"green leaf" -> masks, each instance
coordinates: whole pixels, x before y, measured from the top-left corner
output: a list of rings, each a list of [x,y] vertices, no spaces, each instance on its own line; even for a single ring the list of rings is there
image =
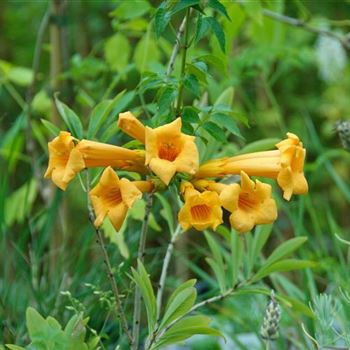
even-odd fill
[[[209,0],[208,2],[208,6],[216,10],[223,15],[229,20],[230,20],[230,18],[227,12],[225,7],[220,1],[216,0]]]
[[[160,115],[164,115],[170,108],[172,103],[175,99],[177,95],[177,91],[174,87],[170,86],[166,86],[162,91],[159,98],[158,103],[159,111],[158,111]]]
[[[88,128],[87,137],[91,139],[94,137],[109,116],[113,110],[113,109],[119,105],[117,104],[122,102],[123,97],[128,96],[126,95],[124,90],[118,94],[111,100],[106,100],[102,101],[95,106],[91,113]]]
[[[57,136],[59,134],[60,130],[59,128],[49,121],[44,119],[40,119],[42,123],[46,128],[53,136]]]
[[[207,70],[207,66],[204,62],[198,61],[197,61],[192,64],[187,64],[187,71],[197,77],[198,80],[204,84],[208,83],[207,82],[207,78],[208,74]]]
[[[189,7],[191,7],[199,4],[200,2],[200,0],[179,0],[171,11],[171,16],[172,16],[176,13],[180,11]]]
[[[211,29],[211,26],[209,18],[211,17],[204,17],[201,15],[200,15],[197,22],[196,33],[195,39],[195,43],[197,43],[203,38],[204,38]]]
[[[168,306],[172,303],[179,293],[188,288],[192,287],[196,284],[197,280],[195,279],[191,279],[183,283],[175,289],[175,290],[171,295],[167,303],[166,309],[170,307]]]
[[[183,108],[182,113],[181,119],[185,122],[190,123],[197,123],[200,121],[199,114],[198,115],[199,111],[197,108],[191,106],[187,106]]]
[[[147,315],[148,323],[148,328],[150,335],[154,330],[156,323],[157,307],[156,300],[152,286],[151,282],[142,262],[138,259],[138,266],[137,271],[132,267],[132,274],[136,284],[139,288],[144,301],[145,306]]]
[[[184,79],[184,85],[187,90],[191,92],[197,97],[199,97],[200,93],[199,82],[196,76],[192,74],[188,74],[190,75],[186,75]]]
[[[210,116],[210,120],[211,120],[220,126],[226,128],[229,132],[238,137],[243,138],[239,129],[234,119],[229,115],[221,113],[215,113]]]
[[[28,86],[32,83],[33,77],[33,71],[30,69],[25,67],[13,66],[9,71],[7,75],[8,79],[15,84],[22,86]]]
[[[217,39],[219,44],[222,51],[223,52],[225,52],[225,47],[226,43],[224,31],[223,31],[222,27],[216,19],[217,18],[212,17],[208,17],[208,20],[213,31]]]
[[[171,12],[167,11],[165,8],[161,7],[159,7],[156,12],[155,17],[155,32],[157,37],[159,38],[167,26],[171,18]]]
[[[294,270],[307,268],[311,268],[316,266],[316,262],[307,260],[289,259],[285,259],[285,260],[278,261],[274,263],[269,265],[265,265],[254,275],[250,281],[253,283],[275,272],[284,272]]]
[[[137,44],[135,49],[134,58],[135,64],[138,70],[142,73],[149,68],[151,63],[158,62],[160,57],[160,52],[157,43],[152,36],[151,32],[149,29],[142,38]]]
[[[83,128],[80,120],[73,110],[72,110],[66,105],[62,102],[56,97],[55,98],[55,102],[59,113],[64,121],[66,125],[73,135],[79,139],[83,139]]]
[[[160,330],[164,328],[176,319],[183,316],[191,309],[194,304],[197,295],[195,287],[189,287],[187,288],[182,288],[178,291],[176,291],[176,295],[172,295],[172,297],[167,306],[163,317],[160,323],[159,328]]]
[[[296,237],[294,238],[289,240],[283,243],[274,250],[270,256],[269,256],[264,265],[266,266],[272,264],[281,259],[289,255],[297,249],[303,244],[307,241],[308,237]]]
[[[226,142],[226,136],[224,132],[218,125],[214,123],[209,121],[210,122],[205,122],[202,126],[214,139],[220,142]]]
[[[229,107],[230,109],[231,107],[233,102],[234,94],[234,88],[231,86],[230,86],[223,91],[216,100],[214,104],[215,107],[220,108],[221,105],[224,105]]]
[[[131,48],[128,40],[122,33],[117,33],[108,39],[105,44],[104,48],[104,52],[107,63],[110,65],[111,69],[121,72],[129,63],[129,59]]]
[[[163,208],[162,209],[160,213],[166,221],[170,230],[171,234],[173,234],[175,229],[174,226],[174,221],[173,210],[169,202],[163,195],[159,193],[155,193],[155,195],[160,201]]]
[[[167,345],[178,343],[183,341],[189,338],[194,335],[199,334],[203,334],[223,337],[222,333],[208,326],[211,320],[207,317],[202,315],[198,315],[194,316],[189,316],[182,319],[175,323],[151,348],[151,350],[163,349]]]
[[[119,5],[116,9],[111,12],[111,15],[124,20],[128,20],[142,16],[151,10],[151,6],[148,1],[144,0],[138,0],[136,1],[121,1],[120,0]]]
[[[253,267],[261,251],[271,234],[273,225],[269,224],[270,225],[261,225],[257,226],[256,230],[255,230],[252,248],[250,251],[249,258],[249,264],[252,268]]]
[[[232,273],[232,282],[234,286],[238,281],[239,273],[243,260],[243,253],[244,251],[243,242],[238,233],[232,231],[231,236],[231,251],[232,269],[231,267]]]
[[[25,350],[25,348],[15,345],[9,344],[5,344],[5,346],[11,350]]]
[[[244,153],[250,153],[254,152],[265,151],[275,148],[276,143],[277,143],[281,140],[277,138],[267,138],[269,139],[264,139],[250,143],[244,147],[239,151],[239,154]]]
[[[26,311],[26,322],[29,335],[32,339],[36,336],[41,334],[43,329],[47,327],[45,319],[33,308],[32,307],[28,307]]]

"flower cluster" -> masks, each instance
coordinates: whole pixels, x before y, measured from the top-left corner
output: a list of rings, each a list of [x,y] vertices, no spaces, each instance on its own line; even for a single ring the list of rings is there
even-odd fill
[[[53,141],[49,142],[49,165],[44,177],[49,178],[60,188],[64,190],[77,173],[86,168],[97,167],[105,167],[98,184],[89,193],[96,215],[95,226],[99,227],[105,218],[109,218],[116,230],[120,229],[128,210],[136,200],[142,197],[142,193],[157,190],[155,178],[160,179],[167,187],[178,172],[186,174],[187,181],[182,180],[178,188],[185,203],[178,213],[179,224],[186,230],[192,227],[198,230],[210,228],[215,230],[223,221],[223,207],[230,213],[230,225],[240,233],[250,231],[255,225],[272,223],[277,217],[277,209],[275,201],[271,195],[271,186],[258,180],[251,180],[250,175],[275,179],[283,191],[283,197],[288,201],[293,194],[304,194],[309,190],[303,170],[306,153],[302,143],[296,135],[288,133],[287,138],[276,145],[276,150],[243,154],[236,156],[210,160],[203,164],[199,165],[199,156],[194,136],[187,135],[181,132],[181,117],[168,124],[155,128],[144,126],[130,111],[119,115],[118,126],[121,130],[144,145],[144,150],[132,150],[108,144],[85,140],[77,140],[68,132],[62,131]],[[130,181],[124,177],[120,179],[113,169],[137,172],[147,177],[145,181]],[[240,183],[225,183],[220,180],[230,175],[240,175]]]

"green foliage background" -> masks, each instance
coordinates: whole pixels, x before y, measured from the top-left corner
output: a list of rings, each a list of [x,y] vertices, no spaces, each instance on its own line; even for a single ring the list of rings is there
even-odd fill
[[[270,275],[265,284],[294,301],[284,312],[279,349],[289,349],[292,342],[297,349],[312,348],[301,324],[315,337],[320,328],[308,303],[325,291],[341,302],[344,315],[339,312],[333,318],[349,321],[349,304],[344,296],[349,292],[349,249],[336,235],[349,240],[350,171],[350,153],[342,148],[334,126],[337,120],[350,120],[350,70],[347,50],[336,41],[267,17],[263,9],[297,18],[317,28],[327,28],[335,33],[346,34],[350,26],[350,5],[348,1],[294,1],[220,1],[179,1],[168,18],[164,3],[157,1],[80,1],[68,2],[63,15],[51,16],[49,28],[45,31],[39,68],[29,118],[26,101],[33,76],[32,61],[41,21],[51,4],[45,1],[18,2],[0,1],[0,247],[0,343],[28,344],[24,317],[26,308],[31,305],[45,316],[51,315],[65,325],[74,314],[90,315],[88,332],[95,330],[104,341],[107,350],[119,340],[111,312],[111,296],[93,231],[88,221],[86,197],[78,178],[64,194],[42,178],[47,162],[47,142],[61,129],[68,129],[53,104],[54,92],[59,91],[58,98],[75,111],[82,123],[86,137],[119,145],[135,146],[117,129],[116,120],[119,112],[131,110],[147,124],[157,126],[170,121],[175,115],[179,83],[184,85],[184,108],[182,112],[184,132],[198,135],[201,154],[201,160],[233,154],[242,149],[249,151],[268,149],[288,131],[295,133],[303,140],[307,153],[306,175],[310,187],[308,195],[295,198],[288,204],[279,199],[279,218],[267,243],[257,259],[262,262],[273,249],[288,238],[305,236],[309,239],[296,253],[299,258],[316,261],[317,267],[296,272]],[[209,251],[204,235],[190,231],[175,254],[171,289],[192,276],[203,284],[203,295],[212,296],[219,288],[205,259]],[[118,236],[107,223],[105,231],[109,239],[108,249],[114,263],[116,275],[126,301],[133,288],[126,276],[134,265],[145,204],[141,202],[130,213],[127,224]],[[258,333],[265,305],[265,297],[244,295],[224,301],[206,311],[214,317],[214,325],[225,325],[233,341],[240,332]],[[148,235],[147,268],[157,277],[169,238],[164,232],[172,230],[175,203],[170,195],[156,197]],[[171,78],[165,75],[175,41],[175,35],[190,2],[203,7],[203,13],[193,8],[190,35],[192,45],[188,50],[185,76],[181,80],[181,54],[177,57]],[[53,50],[52,27],[62,29],[58,80],[51,75]],[[88,127],[92,116],[99,120],[101,113],[105,116],[99,127]],[[225,234],[223,229],[215,238],[220,241]],[[331,333],[328,344],[337,342]]]

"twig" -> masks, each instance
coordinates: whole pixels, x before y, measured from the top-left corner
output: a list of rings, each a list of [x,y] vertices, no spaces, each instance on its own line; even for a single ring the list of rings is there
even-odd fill
[[[174,68],[175,60],[177,55],[179,51],[182,35],[183,35],[186,23],[186,17],[184,17],[183,21],[182,21],[177,33],[176,37],[176,41],[170,58],[166,73],[167,76],[170,76]]]
[[[127,320],[123,309],[119,292],[118,288],[113,272],[112,267],[104,242],[101,230],[93,225],[95,220],[95,215],[92,207],[89,195],[90,184],[89,181],[89,174],[87,171],[87,189],[88,209],[89,219],[92,225],[94,226],[96,235],[97,235],[97,243],[99,244],[101,251],[103,255],[104,261],[107,271],[107,276],[111,284],[112,290],[116,304],[117,310],[117,314],[119,317],[121,326],[128,339],[130,345],[133,343],[132,337],[129,331]]]
[[[178,93],[178,97],[176,107],[176,116],[179,116],[181,107],[182,105],[184,85],[183,80],[185,73],[188,44],[188,39],[189,29],[188,31],[189,23],[190,13],[190,8],[188,8],[186,14],[185,21],[184,36],[185,34],[184,43],[182,49],[182,58],[181,67],[180,80],[180,84]]]
[[[161,274],[158,286],[157,297],[157,322],[159,318],[161,310],[163,291],[164,293],[165,282],[167,275],[169,265],[172,255],[174,247],[174,244],[179,235],[182,231],[180,225],[178,225],[175,231],[172,236],[170,243],[168,245],[165,257],[163,263]]]
[[[263,9],[261,13],[265,16],[286,24],[292,26],[301,28],[307,31],[321,35],[327,36],[333,38],[337,40],[342,44],[345,49],[350,49],[350,42],[345,35],[343,36],[331,31],[322,28],[318,28],[310,25],[305,21],[274,12],[267,9]]]
[[[138,259],[143,263],[145,252],[145,246],[148,228],[149,219],[152,207],[153,201],[153,192],[148,194],[142,227],[140,237],[138,253]],[[132,347],[133,350],[137,350],[139,343],[140,324],[141,318],[141,291],[137,286],[135,292],[134,304],[133,327],[132,336],[133,340]]]

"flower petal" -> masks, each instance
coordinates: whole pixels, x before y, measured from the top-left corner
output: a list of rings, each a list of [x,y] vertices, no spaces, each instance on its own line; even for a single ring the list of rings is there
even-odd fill
[[[175,175],[176,171],[176,165],[171,162],[167,160],[157,158],[154,158],[150,161],[149,166],[150,168],[167,186],[174,175]]]

